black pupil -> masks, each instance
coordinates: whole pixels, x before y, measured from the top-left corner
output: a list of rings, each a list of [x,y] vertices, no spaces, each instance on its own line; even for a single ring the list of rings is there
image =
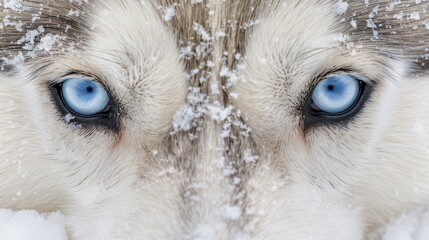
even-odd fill
[[[93,92],[93,87],[91,86],[87,86],[87,88],[86,88],[89,93]]]
[[[327,89],[328,87],[328,91],[329,89],[330,91],[334,90],[334,86],[332,85],[328,85]]]

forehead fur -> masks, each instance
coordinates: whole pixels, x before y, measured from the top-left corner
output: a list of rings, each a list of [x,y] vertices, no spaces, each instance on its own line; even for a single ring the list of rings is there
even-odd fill
[[[93,26],[86,19],[89,14],[88,10],[97,5],[97,1],[55,1],[37,0],[35,1],[23,1],[18,4],[6,4],[0,6],[2,22],[0,26],[0,60],[3,67],[39,55],[47,55],[70,51],[84,44],[86,36]],[[413,69],[419,71],[427,69],[427,43],[429,39],[427,1],[422,1],[417,4],[415,0],[395,1],[386,0],[363,2],[365,1],[343,1],[348,4],[347,11],[339,15],[339,24],[343,26],[344,33],[349,34],[352,40],[385,55],[390,57],[405,58],[413,64]],[[202,48],[198,43],[206,41],[199,30],[205,29],[212,38],[205,47],[209,49],[214,41],[218,47],[228,52],[225,64],[230,65],[234,60],[234,52],[244,53],[246,32],[263,17],[282,7],[292,8],[296,5],[306,4],[300,1],[284,0],[272,0],[268,1],[254,0],[226,1],[192,1],[155,0],[157,1],[140,1],[152,4],[159,10],[159,14],[163,15],[168,7],[175,8],[175,17],[165,23],[171,27],[177,36],[179,47]],[[212,57],[209,51],[195,59],[187,61],[187,66],[193,67],[203,60]],[[334,5],[337,1],[327,0],[320,0],[316,2]],[[215,35],[219,31],[223,31],[224,35]],[[98,11],[101,9],[94,8],[90,11]],[[285,28],[291,27],[284,23]],[[128,1],[122,1],[125,6]]]

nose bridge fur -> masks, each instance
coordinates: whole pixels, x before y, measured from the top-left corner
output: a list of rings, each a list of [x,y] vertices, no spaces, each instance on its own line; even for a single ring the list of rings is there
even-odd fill
[[[184,238],[200,238],[208,232],[214,232],[216,237],[220,239],[228,239],[240,236],[250,235],[251,231],[245,227],[250,220],[248,212],[248,205],[245,192],[247,179],[251,176],[257,164],[258,154],[249,134],[249,130],[241,119],[240,113],[232,104],[232,97],[236,97],[233,93],[229,93],[230,89],[240,77],[239,71],[243,47],[240,42],[244,37],[245,30],[244,23],[250,21],[254,17],[251,9],[248,4],[258,5],[252,1],[245,3],[241,1],[213,1],[175,3],[168,1],[161,1],[162,9],[175,9],[175,15],[167,24],[171,26],[176,35],[186,71],[189,76],[189,95],[187,104],[191,104],[192,98],[196,96],[205,101],[198,102],[196,106],[203,115],[189,135],[192,147],[196,153],[186,161],[181,161],[178,167],[185,172],[183,182],[183,212],[178,221],[182,223],[182,227],[175,235]]]

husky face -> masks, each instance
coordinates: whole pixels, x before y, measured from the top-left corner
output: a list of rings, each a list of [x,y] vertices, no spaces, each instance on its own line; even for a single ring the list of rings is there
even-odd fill
[[[370,4],[363,1],[317,1],[313,3],[291,0],[259,1],[139,1],[135,0],[83,1],[4,1],[1,14],[0,131],[0,208],[35,209],[41,212],[60,210],[66,215],[70,239],[361,239],[393,217],[426,204],[429,199],[428,123],[427,102],[427,51],[429,36],[426,1],[379,2]],[[107,93],[108,105],[100,114],[87,116],[72,110],[65,97],[64,86],[71,78],[93,82]],[[357,96],[350,106],[338,112],[324,110],[314,97],[321,82],[354,79]]]

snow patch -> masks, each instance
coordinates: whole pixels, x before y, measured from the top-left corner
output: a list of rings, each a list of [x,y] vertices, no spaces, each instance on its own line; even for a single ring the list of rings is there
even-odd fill
[[[347,35],[342,33],[335,33],[337,34],[333,34],[333,38],[334,42],[338,43],[342,43],[343,44],[349,41],[350,39],[351,38]]]
[[[6,9],[11,9],[15,11],[21,11],[23,10],[23,6],[22,4],[23,0],[4,0],[3,7]]]
[[[206,111],[205,107],[207,103],[206,95],[202,93],[200,88],[192,88],[188,94],[187,99],[187,104],[181,107],[175,115],[173,119],[173,130],[171,134],[174,134],[181,131],[185,131],[189,130],[193,127],[197,126],[199,119],[203,117]]]
[[[167,22],[171,20],[175,15],[176,13],[175,6],[170,6],[166,8],[165,8],[163,12],[163,20]]]
[[[227,205],[223,207],[223,217],[228,220],[239,220],[241,216],[241,209],[237,206],[231,206]]]
[[[36,239],[51,240],[68,240],[65,225],[65,218],[61,213],[57,212],[46,214],[40,214],[33,210],[24,210],[16,212],[6,209],[0,209],[0,239],[15,240],[32,240]]]
[[[19,40],[15,43],[20,44],[26,43],[25,44],[23,47],[23,49],[28,50],[32,50],[34,47],[35,42],[35,38],[40,35],[45,31],[43,26],[40,26],[36,29],[32,30],[28,30],[24,36]]]
[[[225,85],[226,88],[229,88],[235,85],[239,79],[239,75],[237,70],[231,70],[227,67],[226,66],[222,66],[221,71],[220,69],[219,75],[228,79],[228,81]]]
[[[408,18],[409,19],[417,21],[420,20],[420,13],[418,12],[414,12],[410,13],[410,14]]]
[[[193,26],[193,30],[199,35],[200,35],[203,41],[209,41],[211,40],[211,36],[210,35],[205,28],[201,25],[195,22],[194,22]]]
[[[57,39],[58,35],[54,35],[50,33],[49,33],[42,37],[40,41],[40,44],[37,45],[38,49],[43,50],[41,51],[49,52],[52,48]]]
[[[3,57],[4,62],[5,63],[1,65],[0,70],[4,70],[4,65],[15,65],[20,63],[24,61],[25,59],[24,54],[23,56],[22,52],[18,52],[18,54],[17,55],[13,57],[8,59],[8,58]]]
[[[211,118],[213,120],[219,123],[220,123],[226,120],[231,114],[234,107],[230,105],[226,107],[224,107],[217,101],[212,104],[213,105],[208,105],[207,107],[209,115]]]
[[[375,232],[369,236],[369,240],[408,240],[425,240],[429,239],[429,208],[424,209],[420,209],[406,214],[404,214],[388,223],[387,225],[379,229]]]
[[[248,163],[253,163],[259,160],[259,156],[253,155],[252,154],[251,149],[246,149],[244,152],[244,160]]]
[[[68,16],[72,16],[79,17],[80,13],[80,11],[78,10],[74,10],[70,9],[67,15]]]
[[[355,29],[357,28],[357,24],[356,20],[352,19],[350,22],[351,26]]]
[[[346,13],[348,7],[348,3],[346,2],[341,1],[343,0],[339,0],[334,4],[333,9],[333,11],[339,15],[342,15]]]
[[[191,3],[194,4],[198,4],[203,2],[203,0],[191,0]]]
[[[220,30],[218,31],[217,31],[215,35],[216,35],[217,38],[225,37],[226,35],[225,31],[221,30]]]

